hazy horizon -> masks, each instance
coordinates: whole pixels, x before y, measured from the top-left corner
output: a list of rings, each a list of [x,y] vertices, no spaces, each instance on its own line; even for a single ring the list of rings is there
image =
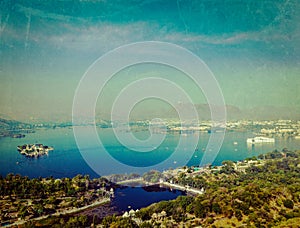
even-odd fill
[[[298,118],[300,109],[300,44],[300,1],[252,1],[247,3],[240,1],[173,1],[169,0],[127,1],[32,1],[18,0],[13,2],[4,0],[0,4],[0,100],[1,116],[6,116],[13,119],[30,121],[43,120],[71,119],[73,98],[80,79],[92,63],[105,53],[120,46],[134,42],[154,40],[174,43],[189,50],[201,58],[214,74],[223,93],[226,105],[236,107],[244,112],[248,110],[258,110],[257,115],[267,116],[270,111],[270,119],[277,111],[279,116],[283,116],[286,109],[293,118]],[[159,76],[172,80],[188,92],[195,104],[203,104],[207,103],[203,95],[183,73],[175,69],[154,64],[142,64],[127,68],[118,73],[105,90],[103,96],[98,99],[96,114],[110,113],[109,108],[118,92],[131,81],[146,77]],[[141,104],[136,113],[141,116],[161,110],[170,110],[169,106],[160,102],[153,102],[149,108],[149,103]]]

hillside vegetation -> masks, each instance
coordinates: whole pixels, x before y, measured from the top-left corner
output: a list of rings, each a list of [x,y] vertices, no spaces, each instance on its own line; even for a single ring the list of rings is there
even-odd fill
[[[300,151],[293,152],[285,150],[285,152],[279,152],[275,151],[264,156],[259,156],[266,158],[265,162],[258,166],[254,165],[249,167],[244,171],[239,172],[232,169],[233,162],[225,162],[220,171],[194,177],[195,181],[200,181],[205,188],[205,194],[194,196],[181,196],[174,200],[170,201],[163,201],[142,209],[133,216],[128,218],[118,217],[107,217],[102,222],[103,227],[131,227],[135,226],[144,227],[192,227],[196,226],[211,227],[297,227],[300,223]],[[181,176],[180,183],[185,177]]]

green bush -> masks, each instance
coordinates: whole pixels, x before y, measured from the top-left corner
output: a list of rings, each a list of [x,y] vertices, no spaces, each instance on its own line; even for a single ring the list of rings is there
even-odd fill
[[[289,199],[285,199],[283,202],[283,203],[286,208],[293,209],[294,205],[293,201]]]

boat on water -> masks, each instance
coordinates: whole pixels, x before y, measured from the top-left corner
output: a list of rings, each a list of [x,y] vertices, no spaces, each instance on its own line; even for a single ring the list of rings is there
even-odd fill
[[[248,138],[247,140],[247,144],[251,144],[264,143],[274,143],[275,141],[275,139],[273,138],[263,137],[259,136],[261,137]]]

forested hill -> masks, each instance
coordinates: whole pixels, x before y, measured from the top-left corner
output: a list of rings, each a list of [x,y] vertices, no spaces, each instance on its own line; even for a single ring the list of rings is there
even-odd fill
[[[264,156],[266,159],[263,165],[249,167],[244,171],[236,171],[230,166],[234,163],[227,162],[219,171],[206,174],[202,174],[194,179],[201,179],[205,187],[205,194],[196,196],[181,196],[172,201],[163,201],[152,205],[139,211],[134,218],[108,217],[103,220],[102,224],[106,227],[110,224],[116,224],[116,227],[128,224],[132,227],[136,226],[143,227],[177,227],[184,224],[187,227],[201,226],[207,227],[297,227],[300,223],[300,151],[285,151],[285,153],[281,152],[273,152]],[[177,180],[180,182],[184,181],[187,177],[183,175]]]
[[[17,137],[15,138],[25,137],[25,134],[28,133],[32,133],[33,131],[32,129],[34,128],[33,125],[26,123],[21,122],[13,120],[11,120],[0,118],[0,137]]]
[[[6,119],[0,118],[0,129],[4,129],[8,130],[15,129],[25,128],[29,128],[32,126],[29,124],[18,121]]]

